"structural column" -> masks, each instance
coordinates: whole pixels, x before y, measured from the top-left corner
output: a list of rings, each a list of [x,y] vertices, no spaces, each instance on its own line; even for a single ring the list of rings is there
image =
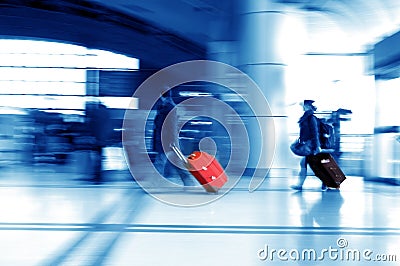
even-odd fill
[[[372,152],[369,155],[371,162],[367,165],[372,166],[368,178],[374,179],[381,178],[388,182],[400,184],[400,142],[398,137],[400,133],[400,120],[398,114],[398,108],[395,102],[398,98],[399,93],[400,63],[400,49],[399,45],[400,39],[400,31],[374,45],[374,59],[373,57],[376,89],[375,124],[372,148]]]
[[[251,107],[257,110],[257,117],[250,118],[248,122],[249,126],[252,155],[250,159],[248,167],[264,167],[269,168],[270,155],[274,157],[273,162],[272,169],[285,169],[285,161],[288,157],[289,150],[288,148],[287,121],[285,107],[285,87],[284,78],[286,65],[284,48],[285,34],[290,34],[285,31],[284,24],[287,16],[281,6],[269,0],[253,0],[249,1],[237,1],[238,23],[238,68],[250,76],[257,84],[262,91],[269,103],[272,113],[268,112],[265,106],[258,104],[258,99],[252,99]],[[263,155],[259,164],[257,164],[261,153],[258,149],[268,150]],[[255,124],[256,120],[261,121],[261,132],[256,128]],[[251,99],[252,91],[247,91]],[[262,140],[263,145],[260,145]]]

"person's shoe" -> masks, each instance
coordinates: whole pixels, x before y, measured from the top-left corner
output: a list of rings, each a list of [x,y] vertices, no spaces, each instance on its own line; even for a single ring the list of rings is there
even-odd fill
[[[296,185],[292,185],[291,188],[295,190],[301,191],[302,190],[302,186]]]
[[[330,187],[326,188],[330,191],[340,191],[340,186],[336,188]]]

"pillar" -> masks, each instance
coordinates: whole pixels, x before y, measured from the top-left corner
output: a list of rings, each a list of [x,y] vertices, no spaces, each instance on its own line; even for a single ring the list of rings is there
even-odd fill
[[[285,169],[285,162],[289,155],[289,148],[287,128],[287,117],[285,109],[285,87],[284,78],[286,65],[284,48],[288,45],[282,45],[288,32],[284,32],[284,24],[287,17],[281,5],[274,3],[270,0],[237,1],[237,10],[238,20],[238,68],[250,76],[259,86],[269,103],[272,113],[267,112],[265,106],[257,105],[258,99],[252,99],[252,107],[257,109],[258,117],[249,118],[250,144],[252,152],[248,166],[249,168],[256,167],[270,167],[267,163],[269,160],[265,157],[274,156],[272,169]],[[255,125],[256,118],[261,122],[261,132],[258,134]],[[261,159],[261,164],[257,164],[261,151],[256,149],[261,149],[268,150]],[[263,138],[264,145],[260,146],[260,138]],[[273,134],[272,126],[276,130]],[[246,92],[251,96],[251,91]]]

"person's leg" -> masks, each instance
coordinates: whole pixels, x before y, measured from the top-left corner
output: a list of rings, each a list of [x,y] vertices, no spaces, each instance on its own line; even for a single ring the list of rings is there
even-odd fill
[[[165,178],[169,178],[171,182],[178,184],[181,180],[183,184],[185,186],[194,186],[195,184],[188,170],[182,168],[174,164],[166,157],[164,171],[164,176]]]
[[[293,186],[292,187],[292,188],[297,190],[301,190],[307,176],[307,164],[306,157],[303,157],[300,162],[300,170],[298,178],[298,184]]]
[[[193,179],[191,175],[187,170],[176,167],[176,171],[177,171],[182,181],[184,186],[195,186],[196,184]]]
[[[194,180],[193,180],[192,176],[187,169],[181,159],[177,157],[176,153],[171,151],[166,155],[165,170],[164,168],[165,176],[166,178],[170,178],[170,182],[171,181],[177,184],[182,184],[185,186],[194,186],[195,184]]]
[[[157,171],[163,176],[165,176],[165,169],[166,157],[164,153],[162,152],[158,152],[156,156],[154,161],[154,165]]]
[[[166,155],[164,155],[164,177],[167,178],[173,178],[176,174],[176,170],[174,169],[175,167],[168,158],[168,156]]]
[[[299,181],[298,185],[301,187],[302,187],[304,183],[307,176],[307,157],[303,157],[301,161],[300,162],[300,166],[301,168],[299,174]]]
[[[94,159],[93,157],[94,165],[94,176],[93,181],[95,184],[99,184],[103,181],[102,178],[102,160],[103,150],[101,146],[97,146],[94,151]]]

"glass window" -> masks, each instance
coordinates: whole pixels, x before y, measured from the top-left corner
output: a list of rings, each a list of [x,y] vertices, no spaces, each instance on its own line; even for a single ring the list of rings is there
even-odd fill
[[[0,43],[0,105],[1,113],[7,113],[8,108],[12,114],[19,108],[58,109],[60,113],[71,113],[67,110],[84,110],[85,102],[87,75],[88,70],[114,69],[131,71],[139,69],[139,60],[122,55],[107,51],[92,49],[70,44],[44,41],[25,40],[3,39]],[[126,105],[127,99],[123,101],[122,105]],[[109,100],[115,105],[115,101]]]
[[[301,107],[297,104],[305,99],[311,99],[315,100],[315,104],[318,108],[317,112],[329,112],[338,110],[340,108],[352,110],[351,121],[341,123],[341,129],[343,134],[372,134],[374,126],[375,84],[374,76],[367,74],[365,64],[366,60],[366,56],[362,55],[304,55],[297,61],[292,63],[287,67],[286,80],[287,89],[286,96],[290,121],[289,126],[290,132],[298,132],[298,127],[297,122],[303,111]]]

